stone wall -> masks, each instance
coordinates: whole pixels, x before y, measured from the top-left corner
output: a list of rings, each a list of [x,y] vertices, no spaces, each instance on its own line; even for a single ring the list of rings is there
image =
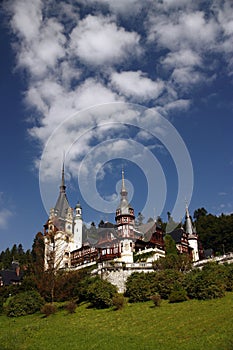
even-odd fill
[[[132,273],[137,272],[143,272],[145,273],[154,272],[153,268],[152,267],[152,263],[129,263],[125,264],[119,263],[114,264],[108,263],[104,263],[102,264],[98,264],[98,270],[96,271],[100,277],[106,280],[111,283],[117,287],[119,293],[124,293],[126,290],[126,283],[127,279]]]

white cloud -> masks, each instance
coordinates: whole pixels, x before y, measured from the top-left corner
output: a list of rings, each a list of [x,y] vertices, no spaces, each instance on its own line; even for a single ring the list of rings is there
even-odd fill
[[[43,2],[40,0],[36,0],[32,1],[28,0],[23,0],[17,1],[12,2],[12,10],[14,14],[11,21],[11,24],[15,32],[24,40],[28,42],[32,42],[39,34],[40,27],[42,22],[42,10]]]
[[[139,43],[140,36],[135,32],[128,32],[122,27],[118,27],[113,19],[113,18],[108,17],[88,15],[88,16],[78,23],[78,24],[73,30],[70,36],[71,41],[70,44],[71,51],[83,62],[91,65],[98,66],[120,63],[124,59],[128,57],[133,51],[135,56],[140,52]]]
[[[187,67],[183,67],[185,68],[178,68],[174,69],[173,74],[172,72],[171,78],[175,83],[181,85],[182,89],[183,88],[187,86],[188,87],[201,82],[206,77],[200,72],[194,70],[194,69]]]
[[[166,57],[161,60],[162,64],[168,67],[174,68],[181,68],[189,66],[198,66],[202,65],[202,59],[198,53],[193,50],[188,49],[184,49],[176,52],[170,52]]]
[[[55,69],[59,59],[65,56],[65,50],[64,46],[66,39],[63,33],[63,26],[54,19],[49,19],[43,23],[43,24],[37,37],[28,43],[25,41],[21,43],[21,48],[18,54],[18,65],[28,69],[31,75],[39,78],[43,77],[48,73],[48,69]]]
[[[138,101],[147,101],[152,99],[155,100],[161,94],[164,89],[164,84],[161,80],[153,81],[140,71],[124,71],[120,73],[114,72],[111,76],[111,82],[113,87],[120,93],[128,97]]]
[[[182,111],[188,110],[187,109],[189,108],[190,104],[190,100],[181,99],[169,103],[162,108],[167,112]]]
[[[13,214],[10,210],[3,208],[4,209],[0,209],[0,229],[4,229],[7,228],[9,219],[11,218]]]
[[[214,18],[206,19],[203,11],[196,11],[190,13],[176,12],[172,15],[166,16],[161,14],[160,16],[156,15],[150,17],[149,32],[149,39],[153,41],[156,40],[159,45],[174,51],[180,50],[181,48],[186,49],[190,48],[203,49],[204,45],[209,49],[215,45],[216,38],[219,32],[219,28],[215,19]]]

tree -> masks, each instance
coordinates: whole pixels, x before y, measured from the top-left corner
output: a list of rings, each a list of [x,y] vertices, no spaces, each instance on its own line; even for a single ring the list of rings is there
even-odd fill
[[[98,225],[99,228],[102,228],[104,226],[104,222],[101,218],[101,220]]]
[[[51,302],[53,303],[54,299],[55,289],[56,276],[59,270],[61,269],[64,255],[65,247],[68,242],[65,242],[63,237],[53,229],[54,230],[50,230],[49,234],[45,237],[45,251],[44,260],[45,274],[44,276],[46,279],[47,284],[50,292]]]
[[[202,207],[203,208],[200,208],[194,211],[194,215],[193,216],[195,220],[199,220],[198,219],[207,215],[207,211],[206,209]]]
[[[164,240],[165,245],[165,249],[166,255],[175,255],[179,254],[177,252],[176,244],[172,237],[170,236],[172,235],[166,234]]]
[[[103,280],[98,277],[93,280],[93,281],[89,286],[87,291],[88,299],[94,307],[99,308],[97,309],[103,308],[107,308],[113,306],[113,297],[115,296],[117,292],[116,287],[107,281]]]
[[[215,254],[224,254],[233,251],[233,214],[227,215],[223,214],[219,216],[215,216],[211,214],[199,216],[195,223],[196,224],[197,232],[205,250],[210,248],[214,250]]]

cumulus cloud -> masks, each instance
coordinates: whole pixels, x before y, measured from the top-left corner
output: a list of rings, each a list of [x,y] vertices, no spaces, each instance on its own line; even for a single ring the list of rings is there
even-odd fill
[[[219,28],[214,18],[206,19],[204,11],[194,11],[196,12],[186,13],[180,12],[166,16],[163,13],[159,16],[150,16],[149,34],[148,39],[151,40],[156,40],[159,45],[168,49],[177,51],[177,49],[192,47],[190,48],[202,49],[204,45],[208,45],[208,48],[215,45],[215,41],[219,30]]]
[[[153,81],[147,77],[142,71],[124,71],[119,73],[115,72],[111,74],[111,82],[113,87],[121,94],[128,97],[141,102],[151,100],[151,99],[156,100],[157,98],[162,92],[164,88],[164,84],[162,80]]]
[[[88,15],[81,21],[78,24],[73,30],[70,36],[71,40],[70,47],[72,51],[79,59],[85,63],[97,66],[100,66],[105,64],[118,63],[122,62],[122,60],[127,58],[132,51],[137,55],[139,52],[139,42],[140,36],[134,32],[128,32],[122,27],[118,27],[113,19],[108,17]]]

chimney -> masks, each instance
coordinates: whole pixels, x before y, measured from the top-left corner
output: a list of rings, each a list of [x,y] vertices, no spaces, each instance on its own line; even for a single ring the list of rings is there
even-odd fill
[[[20,268],[18,264],[15,269],[16,275],[18,278],[20,273]]]

